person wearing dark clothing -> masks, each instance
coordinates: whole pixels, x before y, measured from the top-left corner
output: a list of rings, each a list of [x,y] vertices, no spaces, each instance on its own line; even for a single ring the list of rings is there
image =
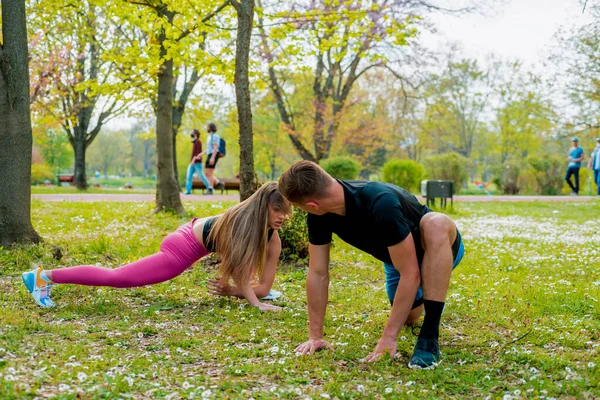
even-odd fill
[[[565,180],[572,190],[571,195],[573,196],[577,196],[579,192],[579,173],[581,165],[581,162],[584,158],[584,153],[583,149],[579,145],[579,140],[576,136],[572,140],[573,145],[569,151],[569,156],[568,160],[569,162]],[[574,186],[571,180],[571,176],[574,176],[575,182]]]
[[[202,143],[200,139],[199,140],[200,133],[198,130],[194,129],[191,134],[193,145],[191,158],[190,163],[188,166],[186,178],[186,190],[185,194],[191,194],[192,190],[193,176],[195,172],[203,182],[208,190],[210,185],[208,180],[203,171],[202,155],[204,154],[202,151]]]
[[[327,303],[329,275],[328,270],[330,246],[333,232],[346,242],[382,261],[386,274],[386,287],[392,310],[382,336],[373,352],[366,357],[366,361],[376,361],[386,352],[394,357],[397,347],[397,337],[403,324],[414,324],[425,310],[425,319],[408,367],[428,369],[437,366],[440,356],[438,340],[440,321],[452,272],[462,259],[464,252],[462,238],[453,221],[445,215],[431,211],[406,190],[387,183],[362,181],[347,181],[334,179],[316,164],[308,161],[300,161],[284,172],[279,181],[279,190],[293,205],[309,213],[307,218],[310,259],[306,285],[309,320],[309,340],[296,348],[297,352],[303,354],[313,353],[322,348],[332,348],[323,338],[323,325]]]

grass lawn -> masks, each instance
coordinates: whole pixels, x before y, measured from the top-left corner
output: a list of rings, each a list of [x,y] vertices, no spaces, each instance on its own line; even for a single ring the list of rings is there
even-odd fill
[[[111,268],[157,251],[163,237],[193,216],[217,214],[230,203],[185,203],[190,216],[151,215],[151,203],[58,203],[33,201],[33,218],[37,231],[46,238],[48,245],[0,252],[0,399],[17,399],[50,396],[61,398],[326,398],[446,398],[450,397],[503,398],[587,398],[600,397],[600,202],[572,203],[459,203],[451,214],[463,232],[467,255],[454,274],[443,320],[441,343],[443,363],[434,371],[413,371],[406,366],[416,340],[408,327],[399,334],[399,357],[366,365],[359,361],[375,347],[389,312],[382,264],[336,240],[332,260],[329,306],[325,323],[326,337],[336,349],[309,357],[294,356],[293,349],[307,338],[307,314],[304,289],[305,269],[289,269],[277,275],[275,287],[285,294],[276,304],[286,308],[282,313],[261,313],[241,300],[211,297],[205,289],[209,273],[201,262],[171,282],[131,290],[58,285],[53,292],[56,309],[41,309],[32,301],[19,276],[34,261],[49,268],[98,263]],[[59,261],[53,260],[51,244],[60,246],[65,256]]]

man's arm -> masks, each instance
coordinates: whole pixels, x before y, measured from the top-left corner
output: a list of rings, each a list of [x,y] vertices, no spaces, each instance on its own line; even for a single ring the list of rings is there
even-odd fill
[[[329,272],[329,265],[330,243],[323,245],[309,245],[309,253],[310,255],[309,268],[306,280],[306,286],[308,310],[309,322],[309,340],[296,348],[296,352],[302,354],[314,354],[314,352],[322,348],[333,348],[330,344],[323,340],[323,330],[324,320],[328,298]]]
[[[410,313],[421,280],[417,257],[412,235],[411,233],[404,240],[399,243],[388,248],[393,264],[400,273],[401,277],[396,292],[391,312],[381,338],[378,343],[375,350],[363,360],[370,362],[375,361],[381,357],[384,352],[389,352],[391,356],[395,356],[397,345],[397,337],[407,318]]]

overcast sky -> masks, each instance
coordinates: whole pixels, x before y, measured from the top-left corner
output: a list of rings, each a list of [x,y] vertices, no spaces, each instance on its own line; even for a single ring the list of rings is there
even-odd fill
[[[465,55],[483,60],[488,53],[495,53],[504,58],[512,59],[517,58],[530,65],[541,64],[553,42],[553,36],[561,26],[565,27],[580,26],[591,21],[589,10],[582,14],[582,5],[576,0],[505,0],[501,6],[496,6],[494,11],[485,16],[472,14],[459,17],[440,15],[433,18],[439,33],[432,37],[428,35],[423,38],[428,47],[439,48],[446,47],[448,42],[456,42],[460,44]],[[597,0],[589,0],[590,4]]]

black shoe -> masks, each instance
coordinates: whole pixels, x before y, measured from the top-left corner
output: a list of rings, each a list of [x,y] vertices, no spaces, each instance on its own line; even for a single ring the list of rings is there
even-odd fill
[[[213,194],[213,189],[209,188],[203,193],[206,195],[213,195],[214,193]]]
[[[218,189],[222,191],[225,189],[225,185],[223,181],[219,181],[216,185],[216,189]]]
[[[414,351],[408,365],[409,368],[426,369],[434,369],[440,362],[440,354],[438,341],[434,338],[425,338],[419,337],[416,343]]]

